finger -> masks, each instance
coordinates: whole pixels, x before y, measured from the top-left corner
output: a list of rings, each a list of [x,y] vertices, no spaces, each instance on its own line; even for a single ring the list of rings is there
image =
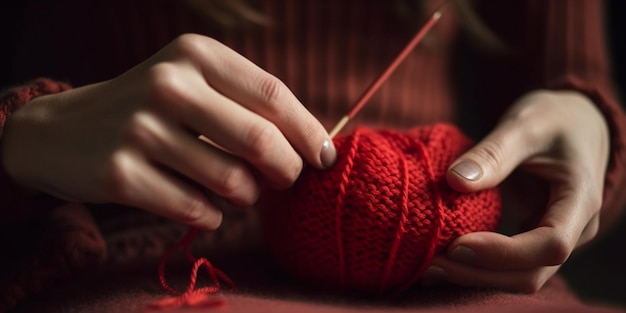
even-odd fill
[[[195,75],[188,67],[187,72],[180,73],[180,67],[169,64],[160,64],[152,68],[155,81],[154,97],[159,97],[164,103],[177,104],[174,108],[165,108],[167,115],[176,114],[173,118],[178,120],[186,126],[199,133],[230,153],[248,161],[256,168],[271,182],[278,187],[286,187],[291,185],[299,175],[303,165],[303,160],[276,126],[266,119],[243,107],[209,87],[201,76]]]
[[[536,228],[510,237],[496,233],[486,232],[479,232],[467,234],[458,238],[450,245],[447,254],[452,259],[483,268],[505,270],[528,269],[544,266],[558,265],[564,263],[578,244],[584,230],[598,210],[589,207],[593,205],[586,197],[586,193],[568,186],[552,190],[552,198],[544,215]]]
[[[547,143],[547,136],[541,136],[543,132],[537,121],[534,128],[529,128],[525,122],[518,118],[509,118],[500,123],[493,132],[457,159],[449,168],[447,172],[447,180],[450,186],[456,190],[463,192],[471,192],[494,187],[504,180],[516,167],[526,159],[540,151]]]
[[[599,231],[600,221],[600,215],[598,212],[589,222],[584,229],[577,243],[576,249],[577,248],[586,244],[592,241],[597,235]]]
[[[239,160],[217,148],[201,141],[191,136],[178,127],[151,113],[141,112],[135,115],[134,132],[136,144],[142,147],[151,158],[160,163],[195,181],[237,205],[244,206],[250,206],[255,203],[259,195],[259,188],[252,174],[248,171],[247,166]]]
[[[510,271],[501,271],[474,267],[464,264],[455,262],[445,257],[440,257],[434,258],[432,264],[424,273],[422,280],[432,282],[449,282],[459,285],[479,287],[503,288],[520,292],[533,293],[539,290],[558,270],[560,266],[552,266]]]
[[[253,63],[221,43],[207,38],[185,37],[198,53],[192,53],[196,62],[208,84],[227,97],[265,118],[275,124],[293,146],[309,163],[318,168],[325,168],[331,166],[336,157],[333,145],[326,131],[321,124],[298,100],[283,82],[260,68]],[[201,45],[194,41],[202,41]]]
[[[109,171],[110,183],[110,192],[114,201],[121,204],[144,209],[153,213],[205,230],[214,230],[220,226],[222,219],[222,212],[213,205],[200,191],[154,167],[141,157],[139,151],[124,151],[116,154],[112,162],[114,164]]]

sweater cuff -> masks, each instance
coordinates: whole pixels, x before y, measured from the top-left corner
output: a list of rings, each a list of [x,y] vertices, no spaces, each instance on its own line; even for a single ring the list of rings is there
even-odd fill
[[[0,142],[1,142],[5,124],[10,115],[25,105],[30,101],[40,96],[62,92],[71,89],[70,85],[44,78],[39,78],[28,84],[8,89],[0,94]],[[1,162],[0,163],[0,216],[5,216],[9,214],[13,218],[18,218],[43,205],[41,202],[50,203],[52,199],[48,197],[34,196],[21,188],[9,178]],[[2,146],[0,143],[0,150]]]
[[[565,75],[550,82],[547,87],[550,89],[565,90],[576,90],[586,95],[599,109],[603,115],[607,123],[610,134],[610,157],[605,176],[603,200],[600,223],[600,231],[603,232],[608,229],[620,218],[626,203],[626,193],[623,192],[623,188],[626,184],[626,116],[609,82],[601,83],[590,83],[580,79],[573,75]]]

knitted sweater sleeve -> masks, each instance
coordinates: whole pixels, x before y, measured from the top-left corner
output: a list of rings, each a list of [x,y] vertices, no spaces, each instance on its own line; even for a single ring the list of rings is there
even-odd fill
[[[482,65],[491,67],[487,86],[498,91],[494,93],[490,106],[494,114],[500,114],[505,105],[509,104],[526,92],[537,89],[566,90],[574,90],[583,93],[597,106],[604,116],[610,130],[610,159],[605,175],[603,202],[601,213],[601,231],[605,230],[619,218],[626,203],[626,193],[620,191],[626,183],[626,117],[618,99],[612,80],[604,16],[604,2],[599,0],[513,0],[509,1],[483,1],[482,12],[488,24],[509,46],[513,52],[511,57],[493,58],[484,58]]]
[[[603,205],[601,216],[601,224],[605,227],[615,221],[623,209],[626,199],[626,193],[621,191],[626,182],[626,117],[617,97],[611,80],[604,26],[604,1],[574,0],[554,0],[548,1],[540,0],[545,15],[544,36],[539,43],[544,53],[542,65],[545,76],[545,88],[577,90],[588,96],[598,107],[604,115],[610,130],[611,144],[611,154],[605,178]]]
[[[0,149],[2,149],[2,136],[5,124],[10,115],[25,105],[31,100],[39,96],[62,92],[71,88],[68,84],[51,80],[49,79],[41,78],[35,80],[28,84],[8,89],[0,94]],[[0,161],[0,218],[4,218],[8,216],[15,218],[24,214],[27,214],[53,201],[50,197],[35,196],[26,192],[14,183],[8,176],[2,163]]]

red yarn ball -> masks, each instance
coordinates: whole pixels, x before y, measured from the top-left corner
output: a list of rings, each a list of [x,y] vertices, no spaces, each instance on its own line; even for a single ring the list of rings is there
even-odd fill
[[[287,190],[264,193],[260,207],[265,239],[271,255],[281,269],[299,280],[322,288],[375,293],[405,290],[417,281],[435,254],[441,252],[456,237],[473,231],[493,231],[499,222],[501,204],[498,191],[494,189],[473,193],[460,193],[451,189],[445,181],[446,170],[453,161],[471,146],[471,141],[454,126],[446,124],[437,124],[432,126],[415,128],[405,133],[390,131],[375,131],[360,127],[352,134],[338,137],[334,140],[338,155],[337,163],[329,170],[316,170],[308,166],[293,187]]]

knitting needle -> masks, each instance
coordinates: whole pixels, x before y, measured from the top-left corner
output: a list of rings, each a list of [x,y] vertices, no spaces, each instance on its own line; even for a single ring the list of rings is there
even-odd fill
[[[377,79],[370,85],[351,109],[338,123],[329,134],[330,138],[333,138],[357,113],[364,105],[375,93],[388,78],[392,73],[402,62],[437,22],[442,16],[443,7],[436,11],[435,11],[428,21],[422,27],[400,53]]]

